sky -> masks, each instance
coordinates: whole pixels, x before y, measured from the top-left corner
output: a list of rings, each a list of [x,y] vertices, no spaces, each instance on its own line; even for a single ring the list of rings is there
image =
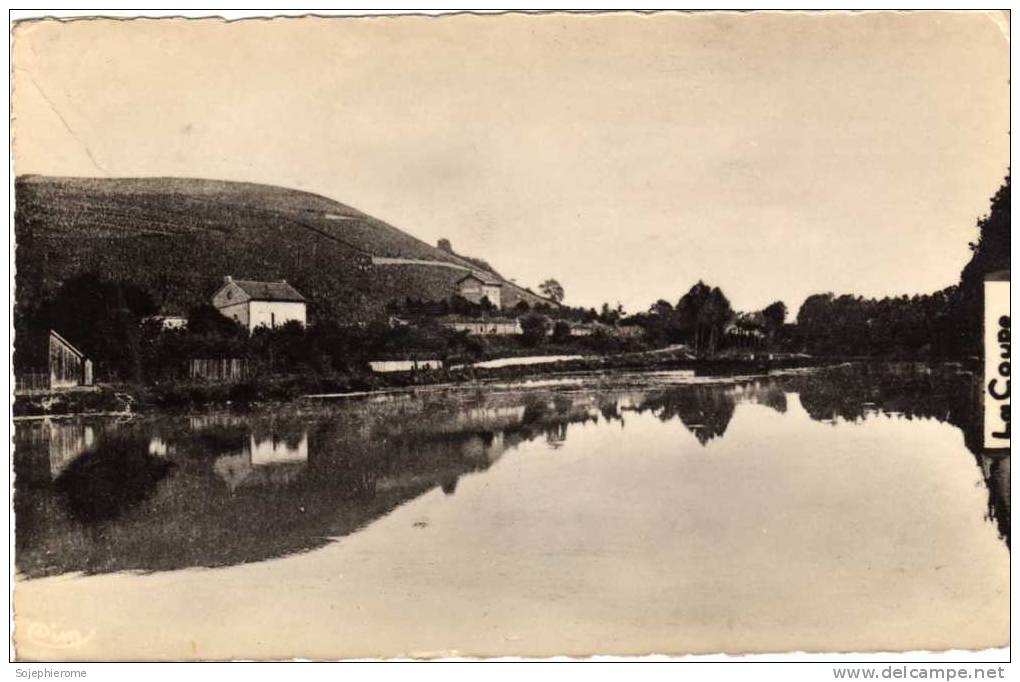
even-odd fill
[[[1009,24],[1000,13],[690,13],[277,19],[272,21],[173,20],[37,22],[17,26],[13,47],[15,173],[86,176],[182,176],[258,182],[312,191],[365,211],[430,243],[447,237],[459,253],[485,258],[506,276],[533,288],[550,276],[563,283],[568,304],[588,306],[619,302],[636,313],[660,298],[674,302],[699,279],[722,288],[736,309],[750,311],[783,299],[794,313],[807,295],[828,291],[876,296],[930,292],[957,282],[980,218],[1009,168]]]

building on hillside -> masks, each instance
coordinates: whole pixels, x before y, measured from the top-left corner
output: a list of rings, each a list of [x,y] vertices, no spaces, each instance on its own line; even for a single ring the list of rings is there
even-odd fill
[[[474,303],[481,303],[486,297],[495,308],[501,308],[501,281],[493,276],[478,272],[472,272],[457,281],[458,292],[460,296]]]
[[[599,328],[604,328],[605,326],[598,323],[583,323],[578,322],[574,323],[569,323],[570,331],[570,336],[575,337],[585,337],[593,335]]]
[[[641,338],[644,334],[644,328],[637,325],[622,325],[612,328],[612,333],[619,337],[628,338]]]
[[[406,372],[426,370],[437,370],[443,368],[443,360],[436,358],[422,358],[418,359],[376,360],[368,363],[373,372],[381,373],[394,372]]]
[[[523,331],[519,320],[515,318],[478,318],[452,317],[442,318],[441,323],[444,327],[457,331],[463,331],[473,335],[522,335]]]
[[[285,281],[271,282],[236,280],[227,275],[223,284],[213,295],[212,303],[223,315],[236,321],[250,331],[263,327],[275,328],[292,321],[298,321],[303,327],[306,323],[306,299],[292,286]]]
[[[143,318],[143,323],[149,323],[159,325],[159,328],[164,331],[186,329],[188,324],[187,317],[180,315],[168,315],[154,315]]]

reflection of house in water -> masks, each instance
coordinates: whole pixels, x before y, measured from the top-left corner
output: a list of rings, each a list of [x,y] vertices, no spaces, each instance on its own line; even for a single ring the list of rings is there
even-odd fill
[[[150,455],[161,457],[165,457],[172,452],[172,446],[160,436],[156,435],[151,438],[148,445],[148,451]]]
[[[525,407],[521,405],[509,405],[511,406],[477,407],[464,410],[455,414],[452,419],[452,426],[458,430],[477,428],[493,429],[504,428],[520,424],[525,414]]]
[[[16,424],[16,446],[44,450],[48,453],[49,471],[51,478],[55,479],[78,457],[95,446],[96,436],[93,426],[74,420],[62,421],[47,418],[43,420]]]
[[[295,438],[282,438],[275,432],[263,436],[251,435],[248,446],[240,453],[220,456],[213,465],[214,470],[227,484],[229,489],[233,491],[241,487],[288,484],[293,481],[300,475],[308,461],[308,431],[304,431]]]
[[[484,432],[476,434],[468,434],[461,444],[461,453],[467,461],[493,463],[500,458],[506,449],[505,434],[501,431],[494,432]]]
[[[246,426],[250,421],[244,416],[239,414],[221,413],[201,415],[193,415],[188,418],[188,426],[191,431],[200,431],[215,427],[223,427]]]

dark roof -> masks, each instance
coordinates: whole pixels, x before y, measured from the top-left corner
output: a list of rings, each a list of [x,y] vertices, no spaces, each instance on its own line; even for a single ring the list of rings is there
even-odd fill
[[[500,286],[503,282],[499,279],[486,273],[476,272],[473,271],[460,279],[456,282],[459,284],[464,281],[470,279],[475,279],[487,285]]]
[[[302,302],[306,300],[295,288],[285,281],[273,282],[268,282],[241,280],[232,280],[235,284],[243,290],[252,300],[263,301],[281,301]]]

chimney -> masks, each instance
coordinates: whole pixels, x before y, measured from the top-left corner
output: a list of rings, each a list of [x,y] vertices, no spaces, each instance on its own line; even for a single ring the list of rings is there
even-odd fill
[[[224,278],[224,282],[226,283],[230,283],[234,281],[233,280],[232,276],[228,275],[227,274]]]

